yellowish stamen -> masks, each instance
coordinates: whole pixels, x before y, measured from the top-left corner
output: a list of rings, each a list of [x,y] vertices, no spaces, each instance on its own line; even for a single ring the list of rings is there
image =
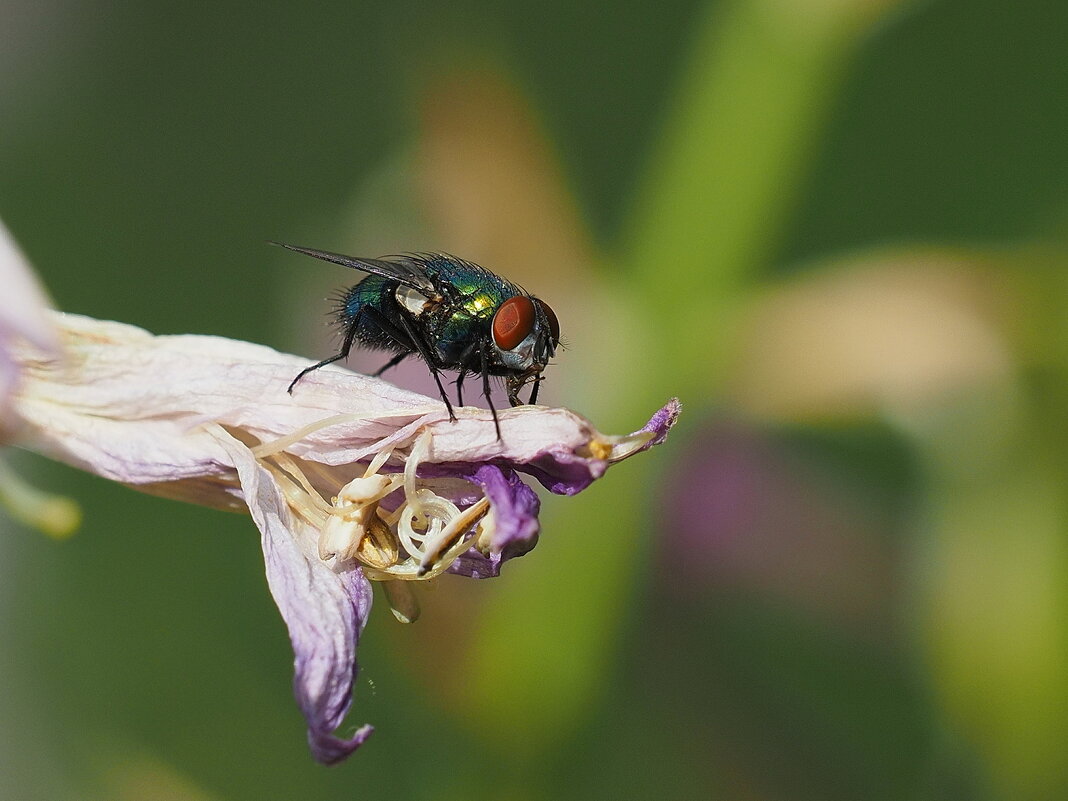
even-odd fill
[[[56,539],[64,539],[72,535],[80,525],[82,516],[80,507],[72,499],[44,492],[23,481],[19,475],[0,460],[0,505],[4,506],[15,519]]]
[[[304,472],[313,471],[320,487],[337,478],[317,462],[296,460],[283,450],[311,432],[355,418],[348,414],[321,421],[283,438],[252,448],[260,463],[273,475],[292,510],[318,531],[318,554],[323,561],[356,559],[370,578],[381,581],[430,579],[446,571],[461,554],[473,546],[485,551],[492,537],[493,517],[489,499],[483,498],[462,512],[453,502],[428,487],[426,483],[443,492],[449,483],[446,479],[418,479],[417,468],[431,456],[432,436],[428,430],[422,431],[410,447],[402,473],[378,473],[393,456],[393,448],[384,448],[375,455],[361,476],[351,480],[328,502]],[[412,619],[419,613],[413,597],[396,587],[388,591],[399,619]],[[392,513],[379,508],[382,499],[402,488],[405,501]]]

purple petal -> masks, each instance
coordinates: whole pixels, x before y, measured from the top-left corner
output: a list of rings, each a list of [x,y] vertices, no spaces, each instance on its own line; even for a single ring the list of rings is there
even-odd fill
[[[370,725],[361,726],[348,738],[336,737],[333,732],[341,725],[351,706],[353,684],[358,673],[354,650],[369,615],[372,601],[372,585],[357,567],[336,575],[342,582],[346,601],[339,609],[339,621],[346,631],[341,639],[321,631],[324,620],[313,621],[313,626],[306,626],[312,610],[296,601],[298,614],[304,618],[303,623],[291,622],[293,616],[283,611],[295,652],[294,692],[308,724],[308,739],[310,748],[317,759],[324,764],[334,764],[346,758],[366,740],[374,730]],[[334,646],[339,640],[346,644],[340,648]],[[346,648],[351,640],[352,648]]]
[[[652,432],[654,437],[633,453],[642,452],[665,441],[669,430],[675,425],[681,410],[681,404],[678,398],[672,398],[665,406],[658,410],[640,432]]]
[[[481,487],[490,501],[495,514],[495,527],[490,545],[492,553],[500,553],[505,560],[525,554],[536,545],[539,529],[538,515],[540,508],[540,500],[531,488],[524,483],[513,470],[492,465],[482,465],[466,476],[468,480]]]
[[[446,571],[448,573],[477,579],[494,578],[498,577],[503,559],[500,554],[492,554],[487,556],[473,548],[458,557]]]
[[[327,764],[338,762],[353,752],[374,730],[365,725],[348,738],[337,737],[333,732],[341,724],[351,704],[352,689],[357,670],[354,652],[373,600],[370,583],[357,567],[336,573],[316,556],[305,554],[295,536],[286,503],[269,473],[257,464],[248,449],[234,439],[219,439],[233,458],[251,515],[261,532],[269,588],[287,626],[295,654],[294,693],[308,724],[308,742],[317,760]]]
[[[607,461],[577,455],[569,451],[547,451],[536,459],[526,464],[516,465],[518,469],[532,476],[553,494],[573,495],[583,490],[603,475],[609,465]]]
[[[540,500],[536,494],[513,470],[492,465],[470,466],[455,466],[452,475],[465,479],[481,487],[492,504],[495,524],[488,557],[473,549],[461,555],[447,572],[477,578],[497,577],[502,564],[509,559],[524,555],[536,545],[540,526],[538,519]]]
[[[677,398],[673,398],[663,407],[654,414],[647,424],[630,436],[650,432],[653,436],[638,447],[626,450],[619,454],[613,453],[605,460],[577,454],[573,451],[564,449],[548,449],[527,463],[514,465],[521,471],[530,474],[553,494],[573,495],[581,491],[603,475],[609,464],[628,458],[663,442],[679,417],[681,405]]]

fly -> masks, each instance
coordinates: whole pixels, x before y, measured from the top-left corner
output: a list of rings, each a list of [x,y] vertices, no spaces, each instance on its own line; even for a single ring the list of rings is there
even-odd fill
[[[503,377],[511,407],[523,405],[518,393],[526,384],[533,384],[527,403],[535,404],[543,372],[560,343],[559,322],[554,312],[545,302],[481,266],[447,254],[417,254],[368,259],[281,243],[272,243],[303,254],[365,272],[369,275],[341,295],[334,314],[343,341],[338,353],[301,371],[288,386],[289,393],[305,375],[326,365],[345,359],[354,344],[395,354],[374,376],[379,376],[412,355],[422,359],[429,368],[452,421],[457,418],[439,375],[444,371],[456,371],[457,404],[462,406],[463,381],[467,375],[481,375],[482,391],[493,417],[498,439],[501,435],[498,417],[490,393],[490,377]]]

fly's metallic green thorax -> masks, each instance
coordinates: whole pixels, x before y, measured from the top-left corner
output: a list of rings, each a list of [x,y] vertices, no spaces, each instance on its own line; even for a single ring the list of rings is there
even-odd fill
[[[452,406],[438,375],[443,370],[457,370],[457,400],[462,406],[462,386],[466,375],[474,374],[482,377],[483,394],[500,429],[490,395],[490,377],[504,378],[511,405],[520,405],[518,390],[531,383],[530,403],[535,403],[543,371],[559,344],[559,325],[552,309],[544,302],[483,267],[446,254],[418,254],[377,259],[366,259],[284,244],[289,249],[366,272],[368,276],[344,293],[335,314],[343,339],[340,353],[304,370],[290,385],[290,391],[307,372],[345,358],[354,343],[396,354],[376,375],[380,374],[409,356],[417,356],[427,363],[453,420]]]
[[[438,256],[428,260],[427,271],[430,276],[456,291],[457,296],[454,300],[443,303],[440,320],[434,319],[429,321],[432,327],[432,339],[442,357],[448,361],[459,358],[462,352],[472,340],[485,332],[498,308],[509,298],[521,293],[519,288],[479,266],[451,257]]]

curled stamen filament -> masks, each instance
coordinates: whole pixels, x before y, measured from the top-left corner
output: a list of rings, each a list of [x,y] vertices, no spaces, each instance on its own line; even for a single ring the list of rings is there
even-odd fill
[[[459,516],[459,509],[450,501],[426,489],[418,489],[402,508],[397,523],[397,532],[402,544],[412,557],[422,559],[426,551],[428,542],[437,540],[447,522]],[[413,523],[425,530],[420,532],[415,529]]]
[[[404,468],[404,485],[406,499],[418,518],[425,519],[425,515],[421,509],[419,492],[416,485],[417,476],[416,472],[420,463],[426,460],[429,455],[430,446],[432,437],[428,430],[424,430],[416,440],[411,449]]]

